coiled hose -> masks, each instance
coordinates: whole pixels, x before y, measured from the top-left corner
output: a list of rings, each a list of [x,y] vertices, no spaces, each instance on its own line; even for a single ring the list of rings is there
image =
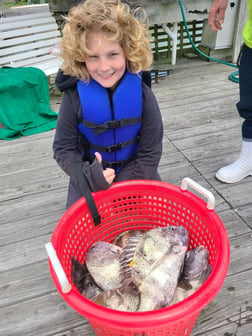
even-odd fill
[[[194,50],[199,54],[204,57],[217,62],[230,66],[236,68],[238,68],[239,67],[235,64],[218,59],[205,54],[206,53],[204,53],[196,47],[190,35],[187,24],[183,7],[182,0],[179,0],[179,3],[183,20],[183,21],[187,35],[188,38]],[[231,73],[228,78],[232,81],[238,83],[239,83],[239,71],[234,71],[236,72]]]

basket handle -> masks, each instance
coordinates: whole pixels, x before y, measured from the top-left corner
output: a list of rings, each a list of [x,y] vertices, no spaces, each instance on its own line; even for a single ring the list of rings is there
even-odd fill
[[[192,188],[200,193],[207,198],[208,202],[207,203],[207,207],[209,210],[213,210],[215,206],[215,198],[213,194],[209,191],[200,185],[190,178],[188,177],[185,178],[184,177],[181,183],[181,189],[184,191],[188,189],[188,185],[192,187]]]
[[[45,244],[45,246],[47,253],[48,257],[50,260],[53,268],[55,272],[59,282],[61,286],[61,289],[63,293],[69,293],[72,288],[72,287],[68,280],[61,264],[59,260],[55,250],[51,242],[49,242]]]

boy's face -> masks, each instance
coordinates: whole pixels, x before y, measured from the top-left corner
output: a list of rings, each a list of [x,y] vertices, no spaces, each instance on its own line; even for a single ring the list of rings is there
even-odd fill
[[[86,66],[90,76],[102,86],[106,88],[114,88],[123,75],[126,69],[126,59],[122,48],[118,42],[114,41],[110,41],[106,38],[104,34],[100,32],[92,32],[88,34],[87,45],[88,48],[92,53],[86,57]]]

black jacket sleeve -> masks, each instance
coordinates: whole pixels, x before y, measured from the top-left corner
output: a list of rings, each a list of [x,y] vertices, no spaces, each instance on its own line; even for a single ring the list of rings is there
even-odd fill
[[[140,137],[138,149],[134,159],[127,164],[118,175],[115,180],[116,181],[139,179],[146,179],[161,180],[157,171],[162,152],[163,126],[160,110],[155,97],[151,89],[147,85],[143,84],[143,101],[142,124],[142,128],[140,132]]]

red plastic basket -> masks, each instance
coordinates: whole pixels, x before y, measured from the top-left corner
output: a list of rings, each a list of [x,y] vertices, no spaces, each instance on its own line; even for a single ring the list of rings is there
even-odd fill
[[[50,272],[56,287],[63,298],[70,306],[87,319],[98,336],[175,336],[189,335],[201,310],[216,296],[224,281],[228,268],[230,256],[230,250],[228,237],[224,225],[214,210],[214,198],[211,193],[189,178],[184,178],[180,187],[167,183],[147,180],[131,181],[116,183],[106,191],[100,191],[93,194],[94,199],[102,220],[101,224],[95,227],[88,207],[84,198],[80,199],[62,216],[53,233],[51,240],[47,245]],[[209,278],[193,295],[182,301],[169,307],[147,312],[125,312],[109,309],[96,304],[82,296],[71,282],[71,255],[84,264],[87,251],[92,244],[99,240],[113,241],[116,236],[123,231],[137,229],[148,229],[169,225],[183,225],[188,229],[190,238],[189,249],[202,244],[210,251],[210,262],[213,269]],[[207,198],[207,203],[193,193],[188,190],[188,185]]]

